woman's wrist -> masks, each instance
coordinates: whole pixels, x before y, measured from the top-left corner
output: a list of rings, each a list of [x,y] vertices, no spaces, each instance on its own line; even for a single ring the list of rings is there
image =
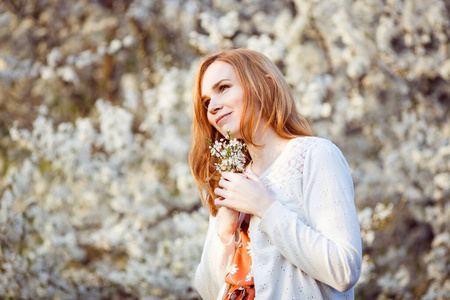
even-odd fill
[[[237,226],[237,224],[234,226],[220,226],[220,222],[218,228],[217,233],[218,235],[223,244],[229,244],[232,239],[234,238],[234,234]]]
[[[218,236],[223,244],[227,245],[233,240],[234,236],[234,231],[230,232],[219,232],[218,230]]]
[[[219,237],[224,244],[228,244],[234,235],[235,230],[238,224],[238,212],[232,210],[225,207],[221,207],[219,211],[219,221],[217,229],[217,233]]]
[[[272,197],[268,195],[267,197],[262,200],[260,206],[259,204],[258,210],[256,213],[256,215],[260,218],[262,218],[265,213],[275,201]]]

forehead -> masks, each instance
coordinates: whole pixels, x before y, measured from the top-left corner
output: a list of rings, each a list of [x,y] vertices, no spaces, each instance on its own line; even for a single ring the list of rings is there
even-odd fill
[[[203,93],[208,93],[212,88],[214,84],[224,79],[227,79],[233,81],[238,80],[233,66],[227,63],[220,61],[216,61],[210,65],[205,72],[203,76],[202,85],[202,89]]]

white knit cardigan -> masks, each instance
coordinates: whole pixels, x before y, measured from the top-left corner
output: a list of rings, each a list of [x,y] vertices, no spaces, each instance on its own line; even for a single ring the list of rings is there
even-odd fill
[[[271,195],[276,200],[261,218],[252,215],[250,223],[250,234],[252,253],[252,264],[256,295],[256,299],[354,299],[353,287],[360,276],[362,257],[360,229],[354,202],[354,189],[348,165],[340,150],[328,140],[315,137],[299,137],[290,141],[283,152],[276,160],[260,177]],[[225,276],[229,269],[235,249],[234,241],[223,245],[217,233],[217,227],[220,214],[220,209],[217,217],[210,217],[208,230],[201,260],[195,275],[195,284],[203,300],[216,299],[223,284]]]

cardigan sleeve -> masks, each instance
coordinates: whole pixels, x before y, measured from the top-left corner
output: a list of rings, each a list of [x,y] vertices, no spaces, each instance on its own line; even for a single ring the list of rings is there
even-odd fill
[[[262,217],[259,226],[270,238],[280,253],[292,264],[315,279],[328,285],[339,291],[343,292],[352,288],[360,277],[362,258],[362,251],[360,230],[354,202],[354,195],[353,184],[348,165],[340,150],[330,142],[325,140],[309,149],[306,154],[303,169],[303,180],[297,180],[303,193],[304,208],[309,220],[309,226],[302,222],[297,214],[289,210],[280,201],[275,201]]]
[[[218,235],[217,230],[218,223],[220,216],[220,209],[217,217],[210,216],[209,221],[209,225],[200,262],[195,273],[195,285],[203,300],[216,300],[219,293],[225,282],[225,277],[230,267],[235,250],[234,235],[228,244],[224,244]]]

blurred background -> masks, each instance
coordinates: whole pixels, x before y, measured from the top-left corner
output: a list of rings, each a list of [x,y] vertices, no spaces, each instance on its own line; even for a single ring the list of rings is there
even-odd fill
[[[363,241],[363,270],[355,290],[358,299],[450,299],[450,58],[449,54],[450,4],[447,0],[363,0],[359,1],[261,0],[133,0],[60,1],[56,0],[1,0],[0,8],[0,298],[17,299],[200,299],[193,285],[193,274],[199,261],[207,226],[208,213],[202,205],[187,163],[190,135],[191,87],[201,56],[217,49],[239,47],[261,51],[277,63],[293,90],[299,110],[308,119],[317,135],[331,140],[340,147],[351,166]]]

